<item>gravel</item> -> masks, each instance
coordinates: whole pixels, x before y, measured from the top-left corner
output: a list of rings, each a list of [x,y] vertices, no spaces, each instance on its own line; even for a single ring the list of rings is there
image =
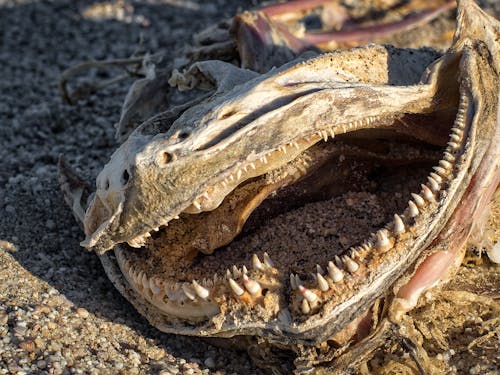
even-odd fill
[[[88,181],[92,181],[116,147],[113,124],[118,121],[120,108],[131,81],[112,86],[72,106],[63,102],[58,93],[58,81],[63,70],[78,63],[92,59],[124,58],[130,56],[143,40],[143,48],[152,52],[162,49],[171,53],[186,44],[195,31],[233,14],[241,7],[251,7],[250,1],[152,0],[132,3],[133,8],[121,6],[119,0],[112,6],[95,6],[89,1],[0,1],[0,64],[2,71],[0,84],[0,374],[234,374],[259,373],[245,353],[216,348],[198,339],[163,334],[150,326],[119,294],[105,276],[97,256],[81,248],[82,233],[64,202],[58,186],[56,162],[61,153]],[[93,73],[95,77],[106,78],[106,72]]]

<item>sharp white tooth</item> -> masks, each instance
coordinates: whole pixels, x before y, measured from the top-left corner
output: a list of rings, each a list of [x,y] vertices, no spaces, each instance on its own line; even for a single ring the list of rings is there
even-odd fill
[[[232,278],[233,276],[230,270],[228,268],[226,271],[226,279]]]
[[[243,169],[243,170],[246,174],[248,171],[248,166],[244,166]]]
[[[184,293],[190,300],[194,300],[196,299],[196,295],[195,294],[191,288],[189,284],[182,284],[182,287],[181,287]]]
[[[358,254],[359,247],[355,248],[353,248],[350,253],[351,258],[359,258],[359,252]]]
[[[237,296],[241,296],[244,292],[244,289],[241,288],[234,280],[235,279],[230,278],[229,280],[229,284],[232,290]]]
[[[292,144],[295,148],[299,150],[300,148],[297,142],[292,142]]]
[[[409,213],[410,217],[416,217],[419,213],[419,211],[416,204],[414,202],[410,200],[409,203]]]
[[[264,154],[264,156],[262,156],[260,160],[265,164],[269,163],[268,162],[267,158]]]
[[[248,272],[248,270],[244,264],[242,267],[242,273],[247,274]]]
[[[196,200],[195,199],[192,203],[192,204],[197,210],[201,210],[201,204]]]
[[[301,303],[301,310],[303,314],[309,314],[310,312],[310,307],[308,301],[305,299],[303,299]]]
[[[320,265],[318,264],[317,263],[316,268],[317,273],[322,274],[320,275],[324,275],[324,271]]]
[[[335,255],[334,258],[335,262],[337,266],[338,267],[342,267],[343,263],[339,256],[337,255]]]
[[[297,273],[296,275],[295,273],[295,280],[297,287],[301,286],[302,285],[302,281]]]
[[[329,286],[328,283],[324,277],[318,272],[316,275],[319,288],[321,291],[325,292],[329,290]]]
[[[443,157],[443,159],[451,163],[453,163],[455,161],[455,157],[450,153],[446,151],[445,150]]]
[[[315,293],[301,285],[298,287],[300,292],[304,297],[307,301],[312,303],[316,301],[317,301],[318,297]]]
[[[390,248],[391,248],[391,244],[389,238],[388,238],[386,230],[382,229],[382,230],[377,231],[377,238],[375,246],[376,246],[378,250],[384,251]],[[344,258],[347,259],[351,259],[348,257]]]
[[[456,150],[460,147],[459,146],[456,142],[450,141],[449,143],[448,141],[448,145],[452,150]]]
[[[290,285],[292,289],[293,290],[297,289],[298,285],[297,287],[295,276],[292,272],[290,275]]]
[[[262,271],[264,269],[262,264],[260,260],[256,254],[253,254],[252,259],[252,265],[255,270],[257,270]]]
[[[230,182],[233,182],[234,181],[234,177],[232,173],[229,177]]]
[[[350,273],[354,273],[359,269],[359,265],[349,257],[345,256],[347,257],[344,257],[344,263],[347,269]]]
[[[242,172],[243,171],[239,170],[237,172],[237,180],[239,180],[242,176]]]
[[[157,227],[152,229],[156,232],[160,231],[159,230],[159,227]]]
[[[421,186],[422,190],[422,194],[425,199],[429,202],[431,202],[435,201],[435,197],[434,194],[431,189],[427,186],[423,184]]]
[[[457,134],[452,134],[451,133],[450,138],[453,142],[459,142],[461,140],[461,136]]]
[[[261,288],[259,283],[258,282],[254,280],[249,278],[246,274],[243,274],[243,280],[245,288],[253,295],[259,294],[261,292]]]
[[[430,175],[438,184],[441,184],[442,182],[443,181],[441,176],[433,172],[431,172]]]
[[[417,205],[417,206],[421,208],[425,206],[425,200],[418,194],[414,193],[410,194],[412,195],[413,199]]]
[[[439,185],[437,181],[432,177],[429,176],[428,179],[429,184],[432,191],[436,193],[439,192]]]
[[[256,168],[255,164],[252,162],[249,164],[251,168],[255,170]]]
[[[320,132],[322,137],[325,142],[328,141],[328,133],[325,131],[321,131],[323,132]]]
[[[210,292],[210,291],[199,284],[194,280],[193,280],[192,284],[194,289],[196,293],[200,298],[205,299],[209,296]]]
[[[269,256],[267,252],[264,252],[263,256],[264,262],[264,264],[270,268],[273,268],[274,266],[274,264]]]
[[[451,169],[452,165],[451,163],[443,159],[439,161],[439,165],[443,168],[449,170],[447,169]]]
[[[330,137],[333,138],[335,137],[335,134],[333,129],[329,129]]]
[[[401,234],[405,232],[405,227],[403,222],[400,216],[396,214],[394,216],[394,224],[393,231],[395,235]]]
[[[438,166],[434,166],[433,168],[440,176],[444,177],[448,174],[447,173],[446,169],[443,168]]]
[[[236,277],[237,277],[241,276],[241,272],[237,267],[236,265],[233,265],[232,270],[233,275]]]
[[[329,261],[328,264],[327,268],[328,274],[332,280],[332,281],[336,283],[341,281],[343,278],[343,272],[331,261]]]

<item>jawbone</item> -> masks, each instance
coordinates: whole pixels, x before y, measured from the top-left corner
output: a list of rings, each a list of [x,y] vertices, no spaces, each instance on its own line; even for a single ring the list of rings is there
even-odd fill
[[[247,336],[296,352],[300,358],[309,348],[351,345],[350,354],[332,354],[307,362],[318,369],[350,367],[359,362],[352,357],[381,339],[390,326],[416,305],[422,293],[451,277],[463,258],[465,245],[475,221],[484,210],[500,183],[499,54],[499,24],[470,1],[461,1],[458,10],[458,24],[453,44],[445,55],[428,65],[434,57],[429,51],[407,51],[389,47],[371,46],[323,55],[304,61],[291,63],[262,75],[211,62],[199,63],[176,81],[188,82],[196,74],[210,74],[219,84],[216,94],[191,107],[173,108],[156,116],[137,128],[114,154],[97,179],[97,191],[83,219],[87,239],[81,244],[100,253],[106,273],[123,295],[159,330],[178,334],[227,338]],[[393,213],[392,220],[361,241],[352,237],[346,250],[329,245],[320,257],[315,251],[303,249],[311,258],[306,265],[294,259],[295,251],[253,254],[231,242],[242,232],[251,239],[252,233],[243,228],[254,210],[258,218],[275,202],[288,204],[294,196],[294,185],[312,195],[324,194],[325,187],[341,189],[324,199],[323,205],[352,189],[331,170],[338,170],[346,156],[372,174],[378,165],[411,165],[416,160],[436,163],[421,182],[419,193],[409,194],[406,209]],[[344,173],[350,181],[363,181],[354,168]],[[326,175],[334,181],[313,188]],[[233,86],[220,71],[233,73]],[[379,149],[384,145],[400,153],[389,154]],[[280,213],[282,218],[297,209],[296,205]],[[424,72],[420,82],[415,78]]]

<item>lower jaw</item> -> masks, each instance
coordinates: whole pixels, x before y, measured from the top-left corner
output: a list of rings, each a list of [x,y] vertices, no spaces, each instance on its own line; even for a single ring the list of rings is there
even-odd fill
[[[345,160],[337,157],[333,164],[329,164],[331,170],[342,171],[349,167],[348,179],[352,179],[362,170],[370,170],[347,188],[336,181],[329,185],[322,185],[320,189],[311,189],[313,177],[306,179],[289,190],[267,200],[254,212],[239,237],[230,244],[208,255],[185,250],[172,251],[172,238],[167,238],[160,232],[152,237],[145,248],[135,249],[128,248],[120,253],[121,266],[131,285],[166,313],[191,321],[204,320],[218,313],[220,301],[227,302],[237,309],[259,306],[269,311],[257,313],[258,317],[265,320],[278,313],[282,307],[290,305],[294,320],[313,312],[317,307],[312,302],[307,309],[289,292],[293,277],[296,283],[315,281],[317,271],[327,272],[329,260],[333,260],[348,252],[349,248],[360,244],[392,219],[395,212],[403,212],[411,192],[416,191],[437,160],[389,167],[360,161]],[[259,278],[261,292],[250,294],[243,278],[245,271],[255,268],[255,254],[261,260],[267,274]],[[236,280],[244,294],[240,295],[238,290],[228,288],[215,295],[212,287],[222,280],[226,285],[229,278]],[[160,303],[148,285],[154,279],[157,286],[168,290]],[[210,297],[200,298],[191,284],[194,279],[209,292]],[[348,288],[355,288],[357,278],[366,276],[366,272],[358,274],[344,269],[344,273],[351,278]],[[272,259],[272,266],[265,265],[264,252]],[[279,213],[274,209],[278,206],[287,207],[287,211]],[[304,203],[305,196],[313,202]]]

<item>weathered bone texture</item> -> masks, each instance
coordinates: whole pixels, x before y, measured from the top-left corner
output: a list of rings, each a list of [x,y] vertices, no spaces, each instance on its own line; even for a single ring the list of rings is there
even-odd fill
[[[216,89],[214,95],[160,113],[138,127],[116,151],[97,178],[97,190],[84,217],[86,239],[82,245],[99,253],[107,274],[121,293],[159,330],[178,334],[226,338],[247,337],[252,352],[260,342],[261,354],[281,350],[296,356],[297,372],[340,373],[356,367],[388,334],[395,334],[405,312],[414,307],[422,293],[450,277],[462,260],[464,247],[475,219],[480,216],[500,183],[499,23],[469,0],[459,1],[456,32],[452,46],[440,59],[430,50],[407,50],[384,46],[370,46],[296,60],[261,75],[220,62],[200,62],[175,77],[175,84],[188,88],[205,83]],[[424,144],[440,148],[438,160],[417,193],[407,195],[409,202],[404,212],[395,212],[392,221],[357,245],[340,254],[325,254],[315,269],[290,271],[266,254],[254,254],[250,264],[238,264],[224,274],[201,280],[189,274],[194,257],[217,256],[218,248],[228,244],[239,234],[250,215],[265,199],[313,174],[334,158],[349,154],[382,160],[391,156],[377,154],[378,138],[389,133],[394,144],[412,138],[418,145],[405,158],[420,158],[428,151],[415,151]],[[349,143],[351,134],[365,134],[363,142],[372,146],[360,151]],[[71,204],[80,218],[81,190]],[[182,273],[182,281],[172,278]]]

